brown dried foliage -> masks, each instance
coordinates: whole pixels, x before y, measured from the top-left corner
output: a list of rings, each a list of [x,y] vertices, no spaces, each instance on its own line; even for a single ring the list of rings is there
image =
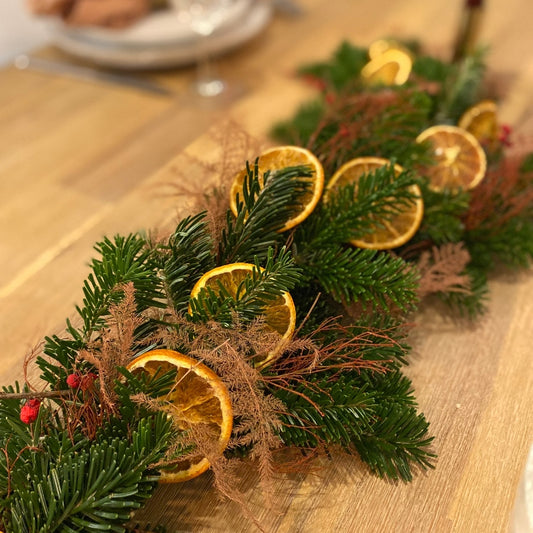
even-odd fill
[[[386,372],[389,361],[374,361],[364,359],[361,355],[361,350],[370,345],[375,346],[389,346],[396,343],[385,331],[379,331],[368,327],[356,335],[348,328],[339,324],[335,319],[330,319],[323,323],[309,336],[291,341],[286,350],[283,358],[276,360],[272,366],[274,376],[265,376],[265,381],[274,386],[293,390],[289,383],[300,382],[308,382],[309,375],[334,370],[341,372],[347,370],[368,370],[379,373]],[[322,344],[319,338],[331,333],[335,333],[335,339],[328,344]],[[376,343],[377,338],[383,339],[380,343]],[[319,406],[313,405],[319,410]]]
[[[468,211],[463,218],[466,231],[470,231],[482,228],[486,230],[494,230],[504,225],[513,218],[519,216],[533,204],[533,172],[523,173],[519,170],[523,159],[522,154],[516,153],[502,158],[497,164],[489,168],[484,179],[471,193],[471,199]]]
[[[111,305],[109,309],[109,317],[107,321],[107,325],[100,333],[100,337],[85,349],[79,353],[78,357],[92,364],[98,370],[100,403],[102,410],[111,413],[116,411],[114,385],[116,380],[120,375],[118,368],[126,365],[133,357],[134,330],[144,321],[136,312],[135,291],[133,282],[119,286],[115,290],[123,290],[123,299],[117,304]]]
[[[209,134],[214,143],[219,149],[219,157],[213,162],[206,161],[194,156],[187,156],[188,164],[176,169],[177,178],[173,184],[173,192],[176,196],[186,198],[191,202],[191,212],[206,211],[210,232],[214,237],[214,242],[218,242],[219,237],[226,224],[226,214],[229,207],[229,188],[235,175],[244,168],[246,160],[252,162],[264,149],[263,143],[246,132],[242,126],[229,119],[225,124],[210,131]],[[192,180],[186,177],[182,168],[192,168],[196,168],[199,174],[198,180]]]
[[[276,452],[282,444],[277,434],[282,424],[280,416],[287,413],[285,405],[267,390],[274,388],[294,391],[295,384],[306,382],[311,374],[332,370],[366,369],[378,372],[386,372],[388,361],[366,361],[360,354],[360,349],[371,343],[376,346],[376,337],[381,337],[384,347],[394,342],[385,332],[366,330],[354,335],[333,321],[324,324],[311,336],[293,339],[285,347],[284,354],[268,368],[268,373],[253,367],[254,358],[270,352],[279,339],[277,335],[265,330],[263,320],[257,320],[249,324],[243,324],[234,316],[234,325],[230,330],[214,322],[195,324],[170,309],[158,317],[173,326],[162,327],[147,341],[163,345],[171,349],[188,346],[187,354],[212,368],[227,386],[230,393],[235,423],[229,448],[246,447],[249,451],[248,456],[256,461],[262,487],[267,497],[273,493],[272,488],[276,470],[302,471],[307,469],[306,462],[295,456],[282,458],[289,462],[281,465]],[[200,451],[209,457],[215,476],[215,482],[222,494],[240,503],[244,501],[234,482],[234,472],[240,460],[213,455],[206,447],[205,435],[188,432],[196,451]],[[320,337],[333,331],[341,332],[340,339],[324,346],[320,345]],[[300,395],[316,408],[321,409],[308,396]],[[184,442],[180,439],[172,449],[183,447]],[[314,432],[311,424],[307,430]]]
[[[104,423],[107,417],[100,407],[98,395],[93,385],[86,390],[79,392],[77,396],[73,398],[73,401],[67,402],[63,401],[63,405],[65,416],[65,423],[67,432],[71,441],[74,443],[76,431],[80,429],[86,437],[92,440],[95,438],[98,430]]]
[[[327,108],[322,118],[305,146],[314,153],[318,154],[327,175],[331,175],[338,167],[348,159],[347,154],[355,158],[354,147],[356,142],[362,143],[358,155],[366,155],[388,157],[383,151],[383,136],[379,134],[380,127],[386,120],[387,128],[387,134],[389,141],[401,142],[412,138],[400,133],[405,129],[405,125],[395,127],[396,119],[400,121],[405,114],[415,112],[413,105],[409,100],[409,92],[397,92],[386,89],[377,92],[347,93],[335,94],[327,103]],[[328,131],[324,141],[323,134],[324,130]],[[338,128],[335,133],[330,132],[334,128]]]
[[[421,254],[417,265],[421,275],[419,282],[418,293],[420,298],[436,292],[453,292],[470,293],[470,277],[464,273],[466,267],[470,260],[470,255],[462,243],[448,243],[438,247],[433,247],[431,251],[426,251]]]
[[[272,450],[280,446],[276,431],[280,424],[278,414],[283,406],[276,398],[264,391],[262,374],[253,367],[253,358],[269,352],[277,342],[277,334],[266,331],[263,323],[260,319],[244,327],[235,316],[234,327],[228,329],[215,322],[209,322],[205,324],[194,324],[169,309],[165,314],[164,321],[173,323],[174,327],[162,327],[149,342],[161,342],[169,348],[178,348],[184,345],[189,347],[188,356],[203,362],[215,370],[230,391],[234,418],[239,421],[234,426],[230,447],[248,446],[251,450],[251,457],[258,460],[259,470],[262,482],[265,487],[269,486],[273,471]],[[197,442],[196,447],[202,447],[202,442]],[[223,479],[218,482],[224,484]]]
[[[112,414],[117,412],[115,387],[115,381],[121,376],[117,367],[126,365],[133,355],[134,330],[145,320],[136,314],[135,291],[133,282],[119,286],[114,290],[123,292],[123,299],[118,303],[110,306],[107,326],[100,331],[98,339],[89,344],[86,349],[80,351],[77,358],[78,362],[87,362],[95,367],[97,374],[86,374],[80,379],[85,380],[86,386],[82,386],[78,391],[72,391],[75,396],[75,401],[63,402],[66,426],[69,436],[73,441],[76,429],[81,429],[86,436],[91,439],[95,437],[98,430]]]
[[[29,374],[30,372],[30,368],[34,363],[37,357],[41,355],[43,343],[40,344],[31,348],[29,352],[25,355],[23,363],[23,369],[24,381],[29,390],[36,392],[37,388],[30,382],[30,378]]]
[[[189,346],[188,355],[204,362],[214,369],[229,387],[235,412],[241,420],[242,428],[236,430],[235,435],[246,434],[245,438],[234,441],[233,445],[248,445],[257,440],[266,441],[265,427],[279,428],[278,416],[283,410],[283,406],[276,400],[269,397],[267,405],[259,397],[264,394],[264,385],[293,390],[295,383],[307,382],[310,375],[333,370],[340,372],[347,370],[369,370],[375,372],[386,372],[390,361],[371,361],[361,356],[361,351],[370,345],[387,347],[398,344],[386,331],[367,327],[356,334],[333,319],[324,322],[309,336],[291,339],[284,347],[283,355],[275,360],[265,374],[253,366],[254,359],[270,352],[277,343],[279,336],[265,329],[262,319],[249,324],[242,324],[235,316],[233,328],[227,329],[216,323],[194,324],[172,311],[168,311],[165,320],[173,323],[175,327],[162,327],[155,336],[150,338],[149,342],[160,342],[169,348],[176,348],[185,344]],[[336,340],[324,345],[320,339],[335,332]],[[277,448],[277,438],[270,442]],[[259,432],[260,438],[253,437]],[[308,397],[309,402],[318,408]],[[258,423],[258,428],[252,428]]]

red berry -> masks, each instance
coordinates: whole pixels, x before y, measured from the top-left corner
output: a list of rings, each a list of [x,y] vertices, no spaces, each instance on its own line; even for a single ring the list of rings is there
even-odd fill
[[[326,84],[324,80],[317,76],[310,74],[305,76],[304,75],[304,80],[308,82],[311,85],[321,91],[324,91],[326,88]]]
[[[81,383],[81,379],[79,375],[80,374],[73,373],[68,376],[66,380],[68,386],[75,389],[79,388]]]
[[[502,126],[501,124],[501,129],[499,139],[500,143],[508,147],[512,146],[511,137],[512,133],[512,129],[509,125],[503,124]]]
[[[339,128],[339,134],[343,137],[348,137],[350,134],[349,128],[344,124],[341,124]]]
[[[81,378],[80,387],[81,391],[85,391],[93,387],[94,382],[97,378],[98,376],[94,373],[90,372]]]
[[[39,411],[41,401],[37,399],[32,399],[27,401],[25,405],[22,408],[20,414],[20,420],[27,424],[33,423],[37,418]]]

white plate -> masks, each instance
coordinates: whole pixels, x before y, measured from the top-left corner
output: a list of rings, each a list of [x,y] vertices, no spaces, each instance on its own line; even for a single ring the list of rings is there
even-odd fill
[[[156,11],[130,27],[118,30],[94,27],[77,27],[67,26],[57,17],[49,18],[47,22],[49,33],[67,37],[72,40],[87,42],[107,46],[113,45],[123,47],[139,47],[169,45],[195,39],[195,34],[179,17],[177,13],[170,9]],[[236,24],[244,16],[251,6],[251,0],[235,0],[226,9],[217,29],[219,32],[226,28]]]
[[[74,31],[63,26],[56,26],[51,33],[54,44],[67,53],[103,66],[124,69],[150,69],[174,67],[194,63],[197,55],[197,38],[185,39],[179,32],[171,39],[162,42],[159,33],[141,43],[130,43],[117,42],[116,37],[106,40],[105,36],[108,32],[98,31],[98,38],[94,39],[94,34],[89,38],[86,31]],[[242,44],[259,33],[270,21],[272,10],[270,2],[262,0],[253,0],[240,16],[236,18],[231,25],[226,24],[213,33],[206,43],[211,55],[218,55]],[[146,21],[150,28],[154,28],[157,20]],[[148,19],[156,16],[151,14]]]

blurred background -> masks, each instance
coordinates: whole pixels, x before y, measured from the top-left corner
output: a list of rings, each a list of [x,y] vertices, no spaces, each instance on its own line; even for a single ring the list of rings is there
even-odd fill
[[[47,41],[48,37],[43,24],[34,17],[30,16],[24,0],[2,0],[0,3],[0,66],[6,65],[16,55],[25,52],[41,45]]]

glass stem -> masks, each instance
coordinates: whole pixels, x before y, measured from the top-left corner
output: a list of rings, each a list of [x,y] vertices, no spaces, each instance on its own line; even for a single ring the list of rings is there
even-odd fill
[[[210,63],[210,55],[206,43],[208,39],[208,36],[201,36],[199,42],[198,52],[197,59],[197,78],[199,83],[203,83],[207,82],[211,80],[212,76],[213,69]]]
[[[209,35],[204,35],[200,38],[200,42],[198,47],[197,66],[197,90],[201,96],[209,97],[216,96],[222,92],[224,88],[224,84],[222,80],[220,80],[210,56],[208,44]]]

